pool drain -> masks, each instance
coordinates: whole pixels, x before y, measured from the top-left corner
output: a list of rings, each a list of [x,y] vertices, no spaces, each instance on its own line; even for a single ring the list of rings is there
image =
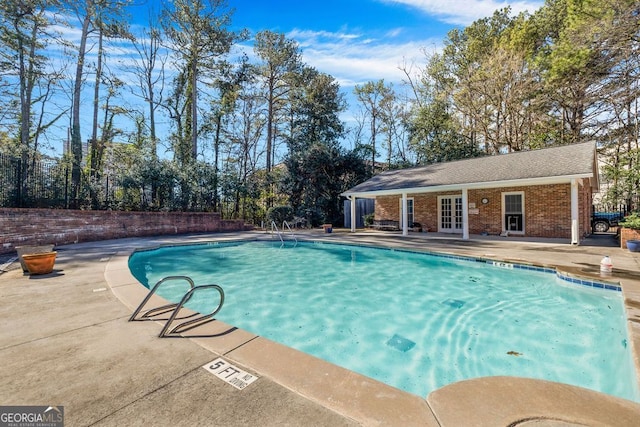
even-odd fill
[[[458,300],[454,299],[448,299],[444,301],[443,300],[442,304],[449,305],[450,307],[458,309],[465,305],[465,301]]]
[[[386,342],[387,345],[393,348],[402,352],[406,352],[412,349],[416,344],[416,343],[408,339],[397,334],[394,334],[394,336]]]

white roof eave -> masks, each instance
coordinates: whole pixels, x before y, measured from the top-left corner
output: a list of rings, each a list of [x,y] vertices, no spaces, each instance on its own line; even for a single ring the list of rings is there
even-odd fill
[[[460,190],[465,189],[479,189],[521,186],[548,185],[553,184],[570,183],[572,179],[588,178],[592,178],[594,174],[588,173],[583,174],[548,177],[520,179],[514,180],[455,184],[421,187],[394,189],[372,191],[356,192],[346,191],[340,195],[347,197],[355,196],[357,198],[374,198],[380,196],[385,196],[403,194],[415,194],[439,192]]]

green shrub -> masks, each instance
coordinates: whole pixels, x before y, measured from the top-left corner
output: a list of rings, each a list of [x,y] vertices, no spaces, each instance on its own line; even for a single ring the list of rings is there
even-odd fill
[[[630,215],[626,217],[625,217],[623,221],[619,222],[619,225],[625,228],[633,229],[636,230],[640,230],[640,214],[636,212],[635,212]]]
[[[282,225],[283,221],[291,222],[293,218],[293,208],[290,206],[274,206],[268,210],[267,215],[267,219],[270,224],[273,220],[279,228]]]
[[[368,227],[373,225],[374,217],[375,219],[375,214],[373,213],[371,213],[364,216],[364,225]]]

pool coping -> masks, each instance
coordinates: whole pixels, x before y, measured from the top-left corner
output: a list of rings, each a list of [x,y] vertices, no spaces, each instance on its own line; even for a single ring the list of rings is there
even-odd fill
[[[505,377],[480,378],[458,382],[434,391],[424,398],[403,391],[240,329],[215,321],[206,326],[208,333],[219,334],[216,338],[191,337],[190,339],[212,352],[260,376],[265,376],[285,387],[344,416],[367,425],[425,425],[429,426],[460,425],[456,414],[463,414],[468,422],[469,411],[473,411],[479,425],[490,425],[498,419],[507,425],[529,420],[547,419],[583,423],[606,423],[613,416],[622,421],[629,420],[629,425],[640,416],[640,405],[633,402],[582,388],[539,380]],[[105,279],[114,295],[133,312],[148,290],[132,276],[128,267],[129,256],[137,249],[117,252],[105,266]],[[577,280],[595,280],[594,272],[569,269],[524,262],[536,268],[552,269]],[[521,260],[485,256],[479,257],[448,253],[453,256],[522,264]],[[255,236],[247,238],[219,238],[209,235],[205,241],[242,241],[265,240]],[[631,344],[638,348],[637,331],[630,330],[629,335],[634,337]],[[149,250],[159,246],[177,245],[171,242],[166,245],[149,245],[139,250]],[[634,362],[638,373],[638,351],[634,351]],[[640,306],[630,308],[637,309],[638,313],[627,313],[640,318]],[[183,244],[199,244],[193,240]],[[427,250],[413,252],[435,253]],[[375,245],[386,247],[381,242]],[[333,243],[342,243],[329,239]],[[467,398],[459,399],[466,394]]]

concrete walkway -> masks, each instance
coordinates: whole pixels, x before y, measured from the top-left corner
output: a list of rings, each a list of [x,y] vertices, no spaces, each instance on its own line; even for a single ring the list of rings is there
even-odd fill
[[[67,426],[248,426],[252,425],[313,426],[347,426],[358,424],[315,403],[263,377],[251,387],[240,391],[219,380],[201,367],[218,357],[189,339],[158,339],[159,326],[152,322],[126,322],[131,313],[109,290],[104,275],[106,263],[119,251],[162,242],[163,239],[126,239],[59,247],[54,274],[40,276],[24,276],[15,262],[10,271],[0,276],[0,315],[3,320],[0,332],[0,405],[64,405]]]
[[[303,380],[282,378],[282,372],[270,371],[269,362],[253,366],[245,361],[260,360],[286,362],[291,350],[257,340],[230,362],[261,378],[245,390],[237,390],[201,368],[218,357],[202,340],[157,337],[159,326],[156,322],[127,322],[132,309],[117,298],[104,275],[109,265],[134,249],[162,244],[245,237],[264,237],[263,233],[243,233],[132,239],[86,243],[59,247],[55,270],[52,274],[40,276],[23,275],[17,262],[4,267],[9,271],[0,274],[0,314],[3,319],[0,335],[0,405],[64,405],[66,426],[147,426],[291,426],[418,425],[448,426],[467,425],[505,425],[539,420],[535,425],[636,425],[640,417],[640,405],[601,394],[542,382],[490,379],[454,384],[434,392],[427,400],[396,391],[359,376],[352,376],[342,384],[330,385],[312,372]],[[640,256],[617,248],[601,246],[595,239],[579,247],[560,242],[519,241],[511,239],[479,239],[467,241],[420,234],[404,237],[391,233],[308,233],[308,238],[364,243],[438,251],[505,260],[524,260],[541,265],[554,265],[584,275],[598,275],[599,260],[606,254],[614,259],[614,280],[623,282],[634,347],[640,350]],[[256,359],[260,348],[270,355]],[[505,396],[513,398],[513,404],[504,403]],[[412,411],[401,411],[407,401]],[[554,405],[567,396],[575,397]],[[305,382],[318,382],[306,388]]]

